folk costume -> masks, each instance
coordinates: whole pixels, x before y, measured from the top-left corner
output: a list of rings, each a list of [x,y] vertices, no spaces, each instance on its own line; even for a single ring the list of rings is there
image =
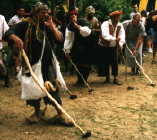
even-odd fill
[[[8,36],[13,34],[19,37],[24,43],[24,47],[23,47],[29,59],[31,65],[32,65],[38,62],[40,58],[43,45],[44,31],[46,35],[45,40],[45,46],[43,55],[42,60],[42,74],[44,82],[46,81],[50,81],[53,85],[55,87],[56,87],[56,83],[55,82],[57,73],[56,75],[52,62],[53,56],[52,52],[54,45],[55,41],[56,43],[57,41],[51,29],[46,26],[43,24],[38,25],[40,24],[38,22],[34,22],[33,19],[27,19],[29,20],[18,23],[14,28],[8,30],[5,34],[4,39],[9,41],[7,38]],[[36,100],[27,100],[26,103],[27,105],[31,105],[32,106],[36,109],[40,108],[40,104],[41,98],[40,98]],[[43,10],[48,10],[48,8],[47,6],[42,4],[43,3],[37,3],[34,8],[32,12],[32,14],[35,14],[36,11]],[[57,89],[57,91],[49,91],[49,92],[54,99],[61,105],[62,105],[61,97],[60,96]],[[36,114],[39,112],[34,112],[37,113],[33,115],[29,118],[27,118],[28,121],[33,122],[39,121],[42,117],[42,114]],[[46,97],[43,98],[44,100],[45,105],[50,104],[54,105],[54,103],[48,99],[47,95]],[[27,69],[27,68],[24,62],[22,62],[22,65],[23,69]]]
[[[86,19],[79,19],[78,18],[77,23],[80,27],[80,29],[74,28],[71,22],[68,25],[65,32],[65,40],[64,44],[65,54],[70,53],[73,61],[76,65],[78,69],[83,76],[86,81],[89,76],[90,67],[92,62],[91,61],[91,41],[89,37],[91,33],[90,24]],[[77,84],[82,84],[84,83],[81,76],[78,74],[77,73],[78,81],[77,79]],[[74,15],[76,14],[75,11],[71,11],[73,12],[69,12],[69,16],[74,14]]]
[[[110,20],[103,22],[101,26],[101,32],[99,45],[98,52],[98,76],[102,77],[106,77],[107,78],[105,82],[105,83],[109,83],[110,79],[110,65],[112,68],[112,74],[114,77],[118,76],[118,49],[119,45],[122,46],[125,42],[125,32],[123,27],[121,23],[119,21],[117,24],[115,28],[114,27],[111,18]],[[109,15],[112,16],[120,15],[123,14],[119,11],[116,11],[114,12],[113,12]],[[116,38],[121,38],[119,42],[120,43],[115,42]]]
[[[136,45],[137,41],[138,43],[138,38],[141,37],[146,36],[144,24],[141,21],[140,24],[138,26],[134,27],[132,24],[132,20],[127,20],[129,21],[126,21],[122,23],[124,27],[126,36],[126,43],[130,50],[133,51],[135,49]],[[125,49],[126,61],[126,65],[129,67],[134,68],[138,68],[140,67],[136,64],[135,59],[127,48]],[[141,66],[142,64],[142,43],[139,48],[135,51],[137,51],[136,55],[136,59]]]

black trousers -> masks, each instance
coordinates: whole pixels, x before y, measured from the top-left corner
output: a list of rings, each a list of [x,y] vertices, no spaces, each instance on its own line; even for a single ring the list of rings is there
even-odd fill
[[[98,76],[103,77],[111,76],[110,75],[110,65],[112,68],[112,74],[113,76],[117,76],[118,74],[118,51],[117,47],[106,47],[99,45],[98,50]]]
[[[90,67],[77,66],[77,68],[82,75],[85,81],[87,82],[88,76],[89,78]],[[84,82],[82,78],[78,72],[76,72],[78,80],[77,81],[78,83],[83,84]]]

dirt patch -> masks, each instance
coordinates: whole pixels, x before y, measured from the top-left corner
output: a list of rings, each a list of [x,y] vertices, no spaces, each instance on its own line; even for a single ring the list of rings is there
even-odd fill
[[[73,84],[76,80],[76,75],[70,75],[66,76],[63,71],[63,73],[67,86],[72,93],[78,96],[78,98],[74,100],[69,99],[70,95],[67,93],[62,94],[63,107],[71,117],[76,119],[76,123],[85,131],[90,130],[92,131],[92,135],[89,140],[147,140],[153,140],[157,139],[157,88],[150,86],[150,81],[143,75],[139,76],[129,75],[130,69],[128,68],[127,76],[125,72],[125,68],[124,64],[120,64],[119,77],[120,81],[123,82],[121,86],[111,84],[105,85],[101,83],[106,79],[101,77],[97,77],[97,73],[91,72],[89,80],[89,86],[95,90],[92,94],[88,93],[88,87],[74,87]],[[11,140],[9,139],[18,140],[43,140],[41,139],[50,140],[77,140],[81,139],[82,133],[75,127],[71,127],[63,126],[59,124],[53,124],[47,123],[47,120],[57,114],[53,107],[49,106],[47,111],[45,120],[37,124],[29,125],[25,122],[25,117],[30,116],[33,112],[33,108],[25,105],[25,101],[21,100],[20,95],[20,86],[14,75],[10,72],[11,80],[13,87],[11,88],[4,88],[2,79],[0,82],[0,113],[1,111],[0,118],[0,139],[5,140]],[[157,83],[157,64],[151,64],[152,54],[147,53],[144,59],[143,67],[146,73],[154,83]],[[135,88],[132,90],[127,90],[126,75],[129,85]]]

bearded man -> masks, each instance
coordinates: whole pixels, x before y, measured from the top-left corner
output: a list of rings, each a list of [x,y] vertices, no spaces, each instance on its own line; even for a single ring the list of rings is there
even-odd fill
[[[42,60],[42,70],[43,80],[46,81],[50,81],[55,87],[55,82],[56,74],[53,67],[52,60],[53,58],[52,51],[55,42],[62,42],[62,35],[60,31],[56,28],[55,29],[55,25],[52,20],[52,17],[48,15],[48,7],[42,3],[41,2],[37,2],[33,7],[31,14],[32,18],[25,21],[19,23],[13,28],[8,30],[5,34],[4,39],[9,41],[10,40],[14,42],[16,47],[21,51],[24,49],[25,50],[31,64],[32,65],[38,62],[40,58],[42,50],[43,45],[44,31],[46,35],[45,42],[45,46],[43,55]],[[28,100],[27,99],[26,104],[34,107],[35,111],[33,115],[28,118],[26,118],[26,121],[33,123],[37,122],[43,119],[43,114],[40,108],[40,104],[41,98],[40,98],[36,100]],[[62,105],[61,97],[60,96],[58,92],[59,91],[51,91],[49,92],[56,101],[61,105]],[[56,107],[53,103],[53,102],[48,99],[48,97],[43,97],[45,105],[49,104],[54,105],[57,111],[58,115],[61,113]],[[22,65],[24,69],[24,65],[22,64]]]

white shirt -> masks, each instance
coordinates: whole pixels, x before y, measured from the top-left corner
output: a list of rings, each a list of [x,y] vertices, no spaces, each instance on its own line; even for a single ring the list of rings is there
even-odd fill
[[[8,25],[9,25],[13,27],[18,23],[22,21],[23,17],[20,18],[16,15],[14,16],[9,20]]]
[[[133,16],[136,14],[141,14],[138,12],[136,13],[134,12],[130,14],[130,19],[133,19]]]
[[[65,35],[64,49],[65,53],[70,53],[70,51],[72,47],[74,40],[74,32],[71,31],[66,28]],[[78,30],[80,30],[80,34],[84,37],[86,37],[91,34],[91,29],[90,29],[86,26],[82,27]]]
[[[112,24],[111,18],[110,20],[103,22],[101,26],[102,37],[106,40],[110,42],[110,46],[109,44],[110,47],[115,47],[116,45],[116,40],[115,42],[116,36],[117,26],[121,26],[118,36],[120,38],[122,39],[119,41],[119,45],[122,46],[125,42],[125,31],[122,24],[119,22],[116,27],[114,31],[113,35],[110,35],[109,28],[109,24],[112,25],[113,29],[114,28]]]
[[[2,39],[2,37],[7,30],[9,29],[9,27],[6,21],[5,22],[5,17],[2,15],[0,15],[0,39]],[[3,47],[3,45],[1,41],[0,43],[0,49],[4,48]]]

